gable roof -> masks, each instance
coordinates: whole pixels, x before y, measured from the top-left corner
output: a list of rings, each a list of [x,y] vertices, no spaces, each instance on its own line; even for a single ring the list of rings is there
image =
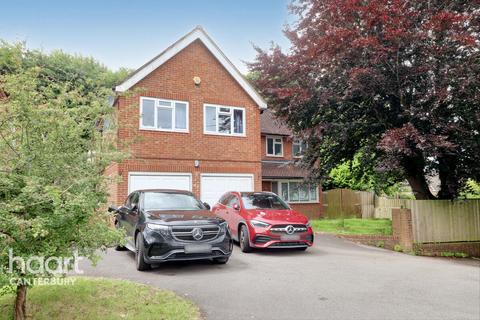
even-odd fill
[[[114,89],[118,92],[124,92],[128,90],[167,61],[196,40],[200,40],[215,57],[228,72],[237,82],[249,96],[253,99],[260,109],[267,109],[267,104],[265,101],[248,82],[239,71],[214,42],[201,26],[198,26],[188,33],[151,60],[142,66],[134,72]]]
[[[293,135],[292,131],[290,130],[284,122],[277,118],[275,116],[271,110],[265,110],[261,115],[261,133],[264,134],[291,136]]]

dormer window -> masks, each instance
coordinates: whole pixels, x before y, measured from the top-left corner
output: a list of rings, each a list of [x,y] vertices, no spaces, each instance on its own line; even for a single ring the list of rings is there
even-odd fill
[[[278,157],[283,157],[283,139],[282,137],[274,136],[267,136],[266,139],[266,152],[267,156]]]

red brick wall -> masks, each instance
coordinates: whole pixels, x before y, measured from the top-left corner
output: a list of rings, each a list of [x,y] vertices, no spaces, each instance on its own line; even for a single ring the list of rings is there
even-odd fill
[[[118,184],[116,180],[118,177],[118,164],[116,163],[112,163],[111,165],[106,168],[104,174],[107,178],[108,190],[109,190],[108,205],[113,204],[118,204],[117,200],[118,194]]]
[[[138,95],[120,97],[117,103],[119,127],[118,135],[119,141],[130,141],[129,150],[133,158],[119,165],[119,171],[124,180],[118,185],[117,204],[123,202],[128,192],[128,171],[185,172],[193,173],[193,192],[200,197],[199,177],[200,173],[247,173],[254,174],[255,190],[261,190],[260,110],[256,104],[198,39],[142,80],[133,89],[143,89]],[[181,133],[139,130],[139,96],[181,100],[189,102],[189,133]],[[246,113],[246,137],[240,137],[209,135],[203,133],[203,103],[243,107]],[[201,84],[197,87],[192,80],[196,76],[201,77]],[[194,160],[200,160],[200,168],[194,168]]]

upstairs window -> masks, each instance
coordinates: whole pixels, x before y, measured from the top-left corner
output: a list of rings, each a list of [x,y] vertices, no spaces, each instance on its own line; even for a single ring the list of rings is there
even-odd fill
[[[245,110],[242,108],[206,104],[204,107],[204,133],[211,134],[245,136]]]
[[[266,152],[267,156],[278,157],[283,157],[283,141],[282,137],[268,136],[266,138]]]
[[[188,132],[188,103],[183,101],[179,101],[142,97],[140,99],[140,129],[164,131]]]
[[[306,148],[307,148],[307,144],[303,141],[299,139],[294,139],[292,145],[292,153],[294,157],[302,157]]]

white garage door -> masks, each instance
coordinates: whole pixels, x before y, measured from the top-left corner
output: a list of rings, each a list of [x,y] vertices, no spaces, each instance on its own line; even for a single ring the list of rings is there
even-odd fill
[[[254,191],[254,186],[253,175],[249,174],[202,174],[200,187],[201,191],[201,201],[206,202],[211,206],[213,206],[225,192],[232,191]]]
[[[187,173],[152,173],[130,172],[129,175],[129,193],[136,190],[145,189],[175,189],[191,191],[191,174]]]

